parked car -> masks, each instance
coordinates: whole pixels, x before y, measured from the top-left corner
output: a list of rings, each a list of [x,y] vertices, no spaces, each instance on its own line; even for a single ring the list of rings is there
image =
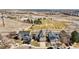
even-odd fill
[[[46,49],[53,49],[53,47],[49,47]]]

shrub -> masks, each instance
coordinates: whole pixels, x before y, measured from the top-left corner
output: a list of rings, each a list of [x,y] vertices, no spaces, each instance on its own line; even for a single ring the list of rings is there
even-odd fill
[[[77,44],[79,41],[79,35],[77,31],[73,31],[71,34],[71,39],[72,43],[76,42]]]
[[[38,42],[34,40],[31,42],[31,45],[36,46],[40,46]]]
[[[34,24],[42,24],[41,19],[38,18],[37,20],[34,20]]]

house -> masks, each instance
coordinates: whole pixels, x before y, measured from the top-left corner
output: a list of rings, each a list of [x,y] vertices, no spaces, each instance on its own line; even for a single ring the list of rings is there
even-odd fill
[[[33,38],[39,42],[40,42],[40,47],[42,47],[42,48],[46,46],[46,31],[44,30],[40,30],[40,31],[33,35]]]
[[[24,17],[19,20],[23,22],[28,20],[28,18],[24,18]]]
[[[36,34],[34,34],[33,33],[32,38],[40,42],[40,41],[44,41],[41,39],[45,37],[44,33],[45,34],[43,30],[39,30],[41,31],[36,32]]]
[[[59,35],[60,39],[60,41],[66,45],[66,46],[70,46],[71,45],[70,36],[69,34],[68,36],[68,32],[67,34],[64,30],[62,31],[61,31]]]
[[[25,43],[29,44],[31,41],[31,37],[30,32],[25,31],[21,31],[18,33],[18,37],[21,41],[22,39],[24,44]]]
[[[50,31],[48,34],[47,40],[50,42],[51,46],[55,46],[53,47],[57,48],[57,44],[61,41],[59,41],[59,37],[58,33],[55,33]]]
[[[59,39],[59,37],[58,33],[55,33],[50,31],[48,34],[48,39],[51,43],[51,41],[55,41]]]

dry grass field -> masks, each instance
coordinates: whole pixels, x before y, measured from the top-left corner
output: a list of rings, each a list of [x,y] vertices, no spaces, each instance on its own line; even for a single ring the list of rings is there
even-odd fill
[[[30,24],[21,22],[13,20],[14,19],[5,19],[4,23],[5,21],[5,27],[3,27],[2,22],[2,20],[0,20],[0,32],[3,33],[15,31],[25,29],[23,28],[28,28],[28,27],[32,25]]]

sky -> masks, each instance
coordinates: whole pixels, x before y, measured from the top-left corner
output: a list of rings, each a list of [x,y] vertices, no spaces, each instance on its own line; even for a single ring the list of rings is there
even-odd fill
[[[6,8],[11,9],[75,9],[73,8],[78,9],[79,4],[79,0],[0,0],[0,8],[3,9],[8,9]]]

